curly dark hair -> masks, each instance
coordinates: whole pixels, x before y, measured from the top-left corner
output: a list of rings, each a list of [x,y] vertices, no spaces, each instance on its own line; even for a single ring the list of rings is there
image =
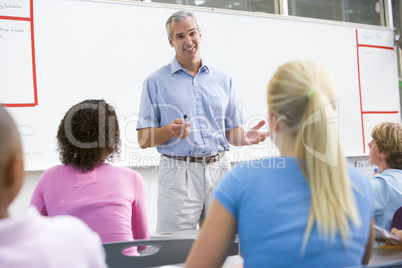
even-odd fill
[[[119,127],[116,114],[114,108],[103,100],[94,100],[90,99],[79,103],[70,108],[61,121],[57,132],[58,148],[61,162],[66,165],[70,165],[84,172],[89,172],[106,161],[104,160],[113,161],[120,153],[120,136]]]
[[[402,123],[384,122],[374,127],[371,134],[378,148],[379,152],[384,154],[389,153],[385,160],[389,167],[395,169],[402,169]]]

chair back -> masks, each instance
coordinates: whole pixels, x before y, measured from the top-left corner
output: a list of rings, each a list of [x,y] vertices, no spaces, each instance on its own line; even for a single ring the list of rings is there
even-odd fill
[[[402,229],[402,207],[399,207],[401,208],[397,209],[393,216],[393,218],[391,224],[391,229],[395,227],[395,228],[400,229]]]
[[[156,239],[140,240],[119,242],[103,243],[106,255],[106,261],[109,268],[123,268],[127,267],[134,268],[151,267],[184,263],[195,239],[168,239]],[[128,256],[123,254],[122,251],[127,248],[135,246],[153,246],[141,252],[139,256]]]

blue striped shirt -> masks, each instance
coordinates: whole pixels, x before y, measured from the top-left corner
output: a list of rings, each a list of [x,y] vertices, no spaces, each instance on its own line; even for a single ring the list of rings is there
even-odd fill
[[[192,124],[190,136],[182,140],[176,137],[156,148],[162,154],[178,156],[203,156],[216,154],[220,151],[229,150],[229,145],[224,131],[240,126],[244,120],[237,104],[236,94],[232,88],[232,78],[218,69],[207,66],[203,62],[198,74],[194,77],[180,65],[175,56],[171,63],[154,72],[144,81],[137,129],[161,127],[170,124],[176,117],[181,119],[187,114],[187,120]]]

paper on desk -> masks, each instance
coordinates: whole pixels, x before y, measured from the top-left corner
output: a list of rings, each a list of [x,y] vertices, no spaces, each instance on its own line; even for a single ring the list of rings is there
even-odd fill
[[[392,234],[388,231],[378,226],[374,225],[375,231],[375,240],[379,242],[386,242],[390,244],[401,245],[402,245],[402,240],[398,237]]]

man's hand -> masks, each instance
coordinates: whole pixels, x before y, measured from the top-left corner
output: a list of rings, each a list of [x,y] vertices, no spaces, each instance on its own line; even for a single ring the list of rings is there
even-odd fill
[[[246,133],[243,137],[242,145],[246,145],[257,144],[264,141],[268,137],[269,133],[260,133],[259,130],[265,123],[264,119],[263,121],[262,119],[261,121]]]
[[[186,138],[190,135],[191,129],[191,123],[187,122],[183,124],[183,119],[176,118],[173,122],[169,124],[172,135],[180,139],[182,139]]]
[[[226,137],[230,144],[231,144],[235,146],[241,146],[248,145],[257,144],[264,141],[269,135],[269,133],[260,133],[259,130],[265,123],[266,122],[262,119],[259,123],[247,132],[244,131],[241,127],[237,127],[233,129],[226,131]]]
[[[160,145],[165,143],[175,137],[178,137],[179,139],[183,139],[189,136],[191,131],[191,123],[187,122],[183,125],[183,120],[177,118],[169,124],[162,127],[156,128],[147,128],[138,130],[138,142],[141,148],[143,149]]]

